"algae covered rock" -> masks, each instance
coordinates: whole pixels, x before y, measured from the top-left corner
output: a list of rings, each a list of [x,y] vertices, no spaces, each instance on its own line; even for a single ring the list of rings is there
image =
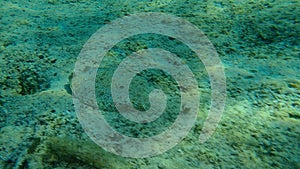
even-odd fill
[[[48,70],[50,60],[46,56],[46,54],[42,53],[29,53],[22,51],[16,51],[12,53],[7,53],[4,51],[1,59],[1,64],[6,65],[0,68],[0,90],[2,91],[2,95],[6,96],[7,95],[25,95],[34,94],[45,90],[50,88],[50,77],[52,76]],[[9,59],[14,57],[14,60]]]

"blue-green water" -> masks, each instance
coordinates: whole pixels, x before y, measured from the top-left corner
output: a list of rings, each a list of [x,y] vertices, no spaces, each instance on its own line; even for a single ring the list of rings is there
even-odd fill
[[[2,0],[0,4],[0,124],[0,168],[31,168],[141,168],[162,169],[187,168],[300,168],[300,44],[300,27],[299,22],[300,10],[300,2],[296,0],[258,1],[227,0],[223,1],[213,0],[195,0],[109,1],[61,0],[27,1]],[[110,146],[102,147],[93,142],[86,128],[80,122],[73,101],[80,97],[74,92],[74,88],[83,85],[84,80],[77,83],[74,69],[80,53],[86,43],[97,30],[113,23],[117,18],[130,17],[143,12],[157,12],[182,19],[189,22],[204,33],[218,54],[226,79],[226,102],[220,121],[209,139],[203,143],[199,143],[199,137],[202,133],[212,105],[212,84],[209,72],[219,72],[215,65],[208,66],[199,59],[196,54],[184,40],[152,32],[136,35],[123,39],[108,50],[96,72],[94,90],[99,111],[103,112],[104,118],[114,130],[131,138],[150,138],[169,129],[176,120],[181,108],[186,112],[191,111],[186,105],[198,103],[197,117],[187,135],[173,147],[163,153],[163,142],[168,146],[169,137],[164,138],[150,146],[161,154],[145,158],[135,158],[125,157],[106,151]],[[126,118],[120,114],[117,107],[119,102],[114,100],[112,94],[115,87],[111,85],[115,71],[129,55],[152,48],[158,48],[171,52],[180,58],[181,62],[172,62],[172,66],[187,65],[192,72],[197,83],[200,101],[193,99],[185,105],[181,105],[181,92],[196,93],[193,89],[183,86],[172,76],[172,72],[152,68],[141,71],[134,76],[128,88],[130,101],[137,111],[146,111],[157,104],[152,104],[149,97],[154,89],[161,89],[166,95],[166,106],[160,118],[148,123],[138,123]],[[144,27],[142,23],[135,23],[133,30],[137,27],[147,30],[172,23],[168,18],[159,25]],[[111,136],[119,147],[111,151],[120,152],[127,144],[122,142],[120,137]],[[129,28],[125,26],[110,34],[111,40]],[[146,152],[137,145],[129,149],[134,155]],[[182,22],[174,25],[174,30],[178,28],[187,29]],[[140,65],[132,65],[125,70],[132,71]],[[156,97],[154,103],[163,103],[160,98]],[[198,34],[184,34],[188,38]],[[126,81],[125,71],[124,78],[121,82]],[[99,127],[98,132],[105,130]],[[169,62],[162,59],[161,63]],[[86,71],[94,69],[87,67]],[[88,101],[87,107],[92,107]],[[185,125],[191,124],[187,121]]]

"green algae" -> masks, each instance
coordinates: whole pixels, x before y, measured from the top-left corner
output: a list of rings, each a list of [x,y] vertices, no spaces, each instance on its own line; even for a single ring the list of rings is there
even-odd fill
[[[119,158],[106,152],[82,135],[83,132],[75,116],[70,95],[63,88],[73,67],[76,57],[85,41],[100,27],[118,17],[139,12],[155,11],[170,13],[188,20],[204,31],[215,46],[226,67],[228,87],[228,105],[220,124],[214,135],[206,144],[198,145],[197,138],[202,126],[198,124],[184,142],[163,155],[151,158],[127,162],[121,159],[119,165],[128,168],[270,168],[300,168],[299,139],[300,78],[299,73],[299,2],[295,0],[285,1],[250,0],[246,1],[233,0],[227,1],[210,0],[206,1],[135,1],[131,0],[115,3],[111,1],[78,1],[72,0],[24,1],[1,1],[0,64],[0,73],[1,151],[0,168],[111,168]],[[203,122],[210,102],[206,99],[201,105],[201,112],[198,121]],[[209,95],[209,86],[205,83],[201,83],[202,94]],[[120,57],[118,52],[109,53],[107,57]],[[106,63],[104,71],[109,71],[110,65]],[[135,50],[141,47],[132,45],[130,50]],[[142,48],[146,48],[144,44],[138,43]],[[15,139],[10,141],[10,137]]]

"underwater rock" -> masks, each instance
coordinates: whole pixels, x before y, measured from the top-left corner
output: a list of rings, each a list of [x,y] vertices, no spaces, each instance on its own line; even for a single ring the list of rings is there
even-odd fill
[[[77,160],[98,168],[109,168],[120,169],[127,168],[126,161],[121,157],[112,154],[100,148],[100,147],[90,140],[84,141],[69,137],[52,137],[54,138],[49,138],[48,142],[47,140],[50,155],[51,154],[54,154],[58,156],[60,160],[70,162],[76,162]]]

